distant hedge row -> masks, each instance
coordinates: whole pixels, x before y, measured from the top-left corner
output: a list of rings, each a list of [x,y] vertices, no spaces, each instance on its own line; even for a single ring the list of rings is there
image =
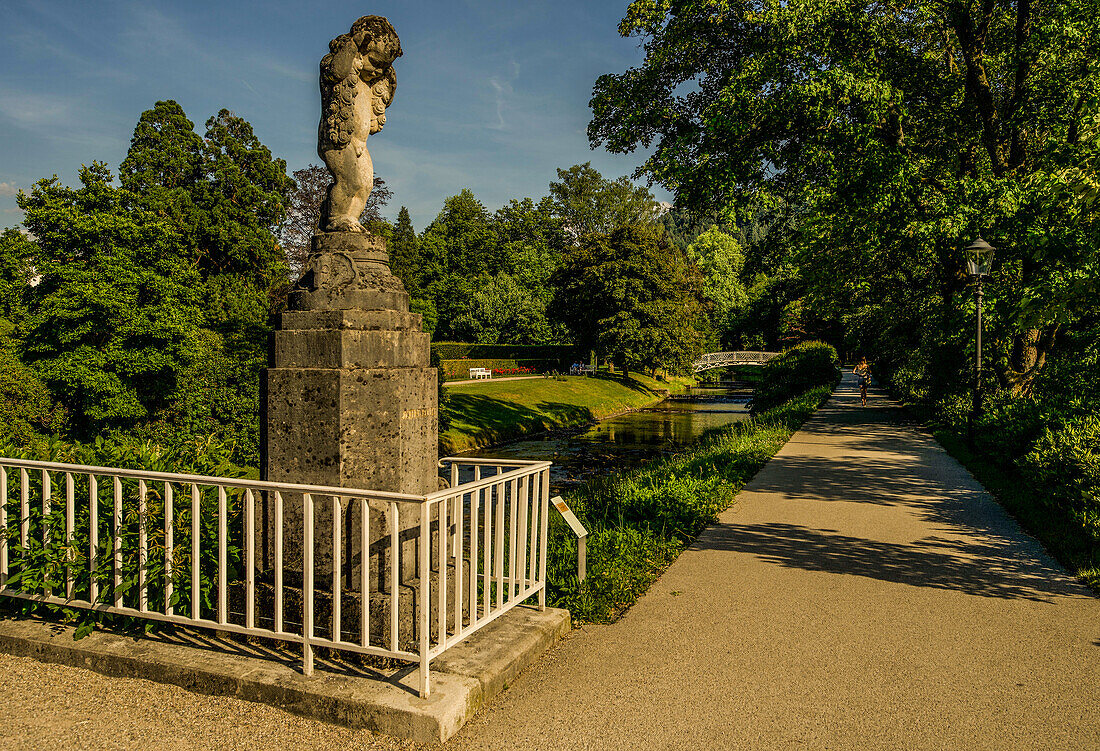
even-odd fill
[[[485,358],[478,359],[441,360],[440,365],[444,372],[446,380],[463,380],[468,378],[470,368],[487,368],[494,371],[506,371],[503,373],[494,373],[493,377],[507,376],[512,375],[543,374],[555,371],[561,372],[563,367],[558,359],[503,359]],[[507,372],[528,368],[529,373],[519,373]]]
[[[519,360],[543,360],[566,361],[582,358],[587,362],[587,353],[581,353],[574,345],[498,345],[452,342],[433,342],[431,348],[441,361],[466,359]]]

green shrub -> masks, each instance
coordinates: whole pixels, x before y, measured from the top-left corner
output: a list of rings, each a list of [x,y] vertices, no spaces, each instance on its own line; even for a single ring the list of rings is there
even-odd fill
[[[973,408],[973,395],[965,393],[949,393],[941,395],[932,402],[930,416],[936,423],[956,431],[964,429]]]
[[[63,409],[53,403],[48,389],[34,373],[21,363],[6,343],[0,340],[0,435],[18,443],[28,441],[40,434],[57,431],[61,428],[64,415]]]
[[[1060,426],[1047,428],[1035,443],[1034,447],[1020,462],[1022,470],[1031,477],[1043,502],[1052,507],[1069,513],[1096,533],[1100,533],[1100,416],[1088,415],[1068,422]]]
[[[504,359],[462,359],[458,360],[441,360],[440,364],[447,380],[466,380],[469,376],[469,368],[488,368],[494,371],[521,371],[525,369],[531,374],[535,374],[562,370],[561,364],[556,360],[530,359],[526,360]],[[521,374],[507,372],[500,374],[494,372],[494,376]]]
[[[761,412],[782,404],[792,398],[813,388],[826,385],[835,385],[840,378],[840,362],[835,348],[822,342],[811,341],[802,343],[771,360],[764,366],[761,380],[754,391],[753,412]]]
[[[974,443],[977,450],[1003,466],[1013,464],[1029,452],[1044,428],[1047,416],[1041,406],[1033,397],[1014,397],[1008,392],[1001,391],[994,395],[986,402],[984,411],[975,423]],[[965,415],[962,422],[956,425],[965,424]]]

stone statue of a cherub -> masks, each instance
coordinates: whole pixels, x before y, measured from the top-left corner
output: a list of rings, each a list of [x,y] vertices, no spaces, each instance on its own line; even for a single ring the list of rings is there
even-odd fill
[[[319,126],[318,152],[334,179],[321,210],[320,231],[325,232],[365,232],[359,220],[373,186],[373,165],[366,147],[366,137],[381,130],[385,122],[385,111],[395,95],[396,79],[393,63],[402,53],[399,39],[393,27],[386,18],[378,16],[362,16],[352,26],[349,33],[341,34],[329,43],[330,52],[322,60],[320,66],[320,82],[322,114]]]

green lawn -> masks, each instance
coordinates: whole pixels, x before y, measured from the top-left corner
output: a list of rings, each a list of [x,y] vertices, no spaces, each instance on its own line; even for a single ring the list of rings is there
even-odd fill
[[[454,453],[553,428],[579,425],[617,413],[650,405],[672,392],[677,392],[694,383],[692,378],[672,378],[662,383],[638,373],[627,384],[618,377],[603,376],[595,378],[576,376],[506,381],[485,381],[446,387],[450,397],[443,416],[450,418],[450,428],[440,435],[441,450],[445,453]]]

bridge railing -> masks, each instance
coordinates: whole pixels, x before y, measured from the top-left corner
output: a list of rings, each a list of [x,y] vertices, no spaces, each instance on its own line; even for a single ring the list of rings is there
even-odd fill
[[[421,697],[430,694],[429,662],[531,596],[544,609],[550,462],[483,460],[447,457],[439,463],[451,487],[422,496],[354,489],[0,458],[0,596],[220,631],[302,645],[302,672],[313,674],[315,647],[419,663]],[[371,526],[378,523],[389,529],[371,543]]]
[[[775,352],[747,351],[722,352],[704,354],[693,363],[693,373],[714,368],[741,365],[762,365],[783,353]]]

